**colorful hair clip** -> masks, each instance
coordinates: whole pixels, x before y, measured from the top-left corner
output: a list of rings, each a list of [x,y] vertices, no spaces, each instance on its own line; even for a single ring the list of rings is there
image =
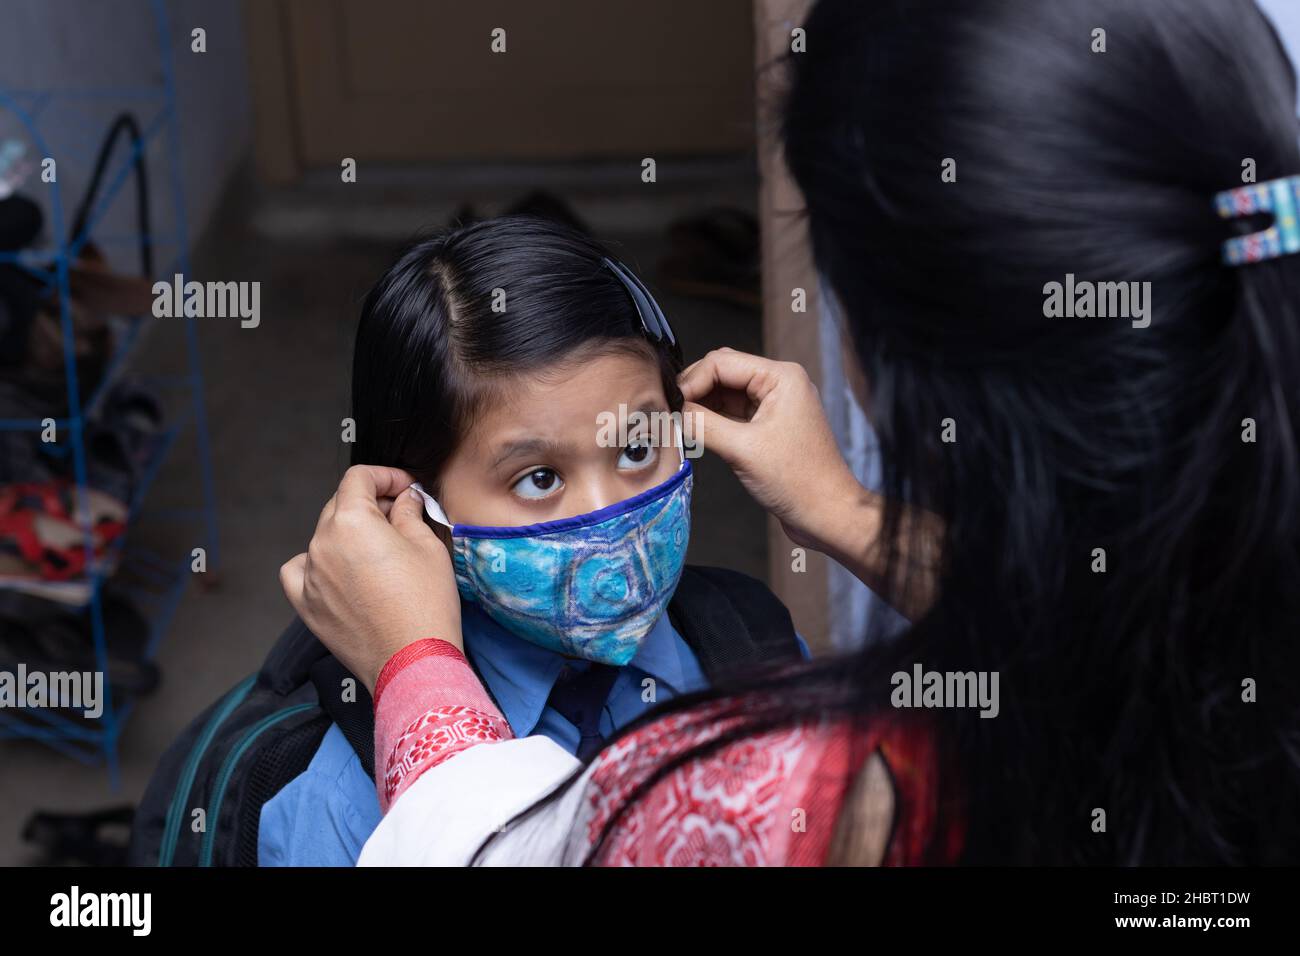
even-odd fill
[[[1270,212],[1275,216],[1273,225],[1264,230],[1226,240],[1222,247],[1223,262],[1234,266],[1267,260],[1300,251],[1300,176],[1290,176],[1219,192],[1215,197],[1215,205],[1220,218],[1229,219]]]

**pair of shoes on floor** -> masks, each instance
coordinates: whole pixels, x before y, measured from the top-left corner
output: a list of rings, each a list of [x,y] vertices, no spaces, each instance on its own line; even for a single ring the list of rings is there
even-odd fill
[[[135,811],[131,805],[124,805],[85,813],[57,813],[36,810],[21,830],[23,840],[43,851],[42,865],[126,866],[130,831]]]

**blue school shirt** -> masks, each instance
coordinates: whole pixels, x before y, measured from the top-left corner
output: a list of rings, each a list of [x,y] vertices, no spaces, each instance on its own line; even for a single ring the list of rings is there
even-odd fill
[[[354,866],[367,839],[380,823],[381,814],[374,783],[337,725],[331,725],[307,769],[262,806],[257,853],[260,866]],[[579,744],[579,730],[546,703],[563,666],[574,661],[514,636],[487,617],[476,604],[462,603],[462,630],[467,654],[517,737],[543,734],[574,754]],[[695,656],[664,613],[646,637],[632,661],[623,668],[607,697],[600,724],[601,733],[607,737],[658,703],[709,685]],[[654,680],[654,701],[643,701],[644,690],[646,678]]]

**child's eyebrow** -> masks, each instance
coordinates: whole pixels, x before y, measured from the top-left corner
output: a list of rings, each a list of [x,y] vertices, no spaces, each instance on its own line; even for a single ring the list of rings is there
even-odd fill
[[[629,414],[643,416],[646,420],[644,424],[646,429],[653,429],[656,425],[661,424],[663,420],[660,416],[670,416],[671,412],[665,403],[653,399],[642,403],[638,403],[637,407],[631,410]],[[638,435],[642,430],[639,426],[637,430]]]
[[[656,416],[662,416],[671,414],[666,404],[655,400],[648,400],[644,402],[635,403],[635,407],[629,408],[628,413],[629,417],[633,415],[642,416],[652,423],[656,421]]]
[[[666,403],[655,400],[651,400],[639,404],[631,411],[647,415],[668,413],[669,409]]]
[[[510,459],[524,455],[538,455],[543,457],[558,458],[563,456],[567,451],[567,446],[548,439],[538,438],[524,438],[505,442],[499,447],[495,458],[491,466],[494,469]]]

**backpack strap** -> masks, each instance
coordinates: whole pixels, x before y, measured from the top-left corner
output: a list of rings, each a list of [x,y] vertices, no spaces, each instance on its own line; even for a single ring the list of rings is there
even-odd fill
[[[305,684],[308,680],[311,667],[322,658],[330,656],[328,650],[296,615],[277,640],[265,659],[257,675],[257,683],[282,696],[286,696]]]
[[[781,660],[797,661],[803,656],[788,609],[762,582],[743,573],[721,568],[687,565],[668,609],[671,623],[696,655],[704,673],[711,683],[717,683],[759,664]]]
[[[283,696],[309,683],[315,687],[320,707],[340,729],[370,776],[374,777],[374,715],[371,695],[361,681],[356,679],[326,648],[299,617],[295,616],[272,648],[257,675],[257,683]],[[355,687],[355,700],[344,700],[344,679],[353,679]]]
[[[341,730],[369,776],[373,779],[375,775],[374,742],[375,724],[372,697],[362,682],[355,678],[333,655],[327,655],[310,668],[310,680],[316,689],[320,706]],[[351,678],[355,689],[354,700],[344,700],[344,682]]]

